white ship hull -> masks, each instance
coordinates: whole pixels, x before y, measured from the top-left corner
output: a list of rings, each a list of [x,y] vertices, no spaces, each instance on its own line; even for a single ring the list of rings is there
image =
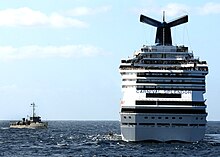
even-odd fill
[[[172,141],[195,142],[200,141],[204,138],[206,126],[206,115],[196,115],[198,116],[192,115],[161,115],[153,114],[149,115],[140,114],[142,115],[134,114],[133,115],[127,114],[128,115],[123,114],[122,116],[121,129],[122,140],[127,141],[154,141],[165,142]],[[131,119],[129,120],[123,120],[125,116],[127,117],[131,117]],[[147,119],[143,119],[143,115],[145,117],[150,117]],[[151,117],[155,117],[155,120],[152,120]],[[175,116],[175,120],[171,119]],[[183,117],[180,120],[179,117]],[[160,117],[162,119],[157,119]],[[168,119],[164,118],[168,117]]]
[[[166,127],[148,127],[140,126],[126,127],[122,126],[121,129],[122,136],[122,140],[127,141],[157,141],[161,142],[174,141],[193,142],[201,141],[204,137],[205,131],[205,127],[199,127],[195,128],[189,127],[181,128],[183,127],[178,128]]]

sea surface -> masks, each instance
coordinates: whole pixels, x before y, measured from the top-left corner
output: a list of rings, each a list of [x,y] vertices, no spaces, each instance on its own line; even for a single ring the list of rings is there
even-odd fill
[[[121,140],[120,131],[120,126],[118,121],[49,121],[49,125],[48,129],[10,129],[9,126],[10,121],[0,121],[0,156],[13,157],[13,156],[20,157],[28,156],[32,157],[37,156],[58,156],[56,157],[81,156],[150,156],[156,157],[163,156],[175,156],[179,157],[184,156],[205,156],[203,157],[211,156],[215,157],[220,155],[220,122],[208,122],[206,133],[204,140],[200,142],[194,143],[168,142],[169,143],[146,142],[125,142]]]

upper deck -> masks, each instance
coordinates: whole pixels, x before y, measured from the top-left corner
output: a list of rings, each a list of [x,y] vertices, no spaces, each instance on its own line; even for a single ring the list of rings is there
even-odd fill
[[[167,70],[165,69],[172,70],[177,70],[204,71],[208,71],[208,66],[206,61],[202,61],[198,58],[195,58],[192,52],[188,50],[188,47],[182,46],[169,46],[165,45],[155,46],[145,46],[145,45],[139,50],[134,52],[134,53],[133,57],[121,60],[120,69],[123,70],[144,68],[145,69],[156,69]]]
[[[143,45],[142,49],[141,47],[141,52],[188,52],[188,47],[182,46],[169,46],[165,45],[153,46],[149,46]]]

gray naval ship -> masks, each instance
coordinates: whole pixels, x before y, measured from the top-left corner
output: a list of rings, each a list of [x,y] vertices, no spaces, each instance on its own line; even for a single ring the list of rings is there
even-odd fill
[[[170,22],[165,22],[165,14],[163,17],[163,23],[143,15],[140,15],[140,22],[156,27],[157,29],[155,45],[144,45],[139,50],[134,52],[133,57],[129,57],[121,60],[119,69],[122,79],[122,92],[120,120],[122,139],[125,141],[138,141],[153,140],[165,142],[166,141],[175,141],[194,142],[202,140],[205,134],[207,112],[206,111],[206,100],[203,95],[206,91],[205,84],[205,77],[208,73],[208,66],[206,62],[194,57],[193,52],[183,45],[179,46],[172,45],[171,28],[184,23],[188,22],[188,16],[186,15]]]
[[[30,128],[34,129],[41,128],[46,128],[48,127],[48,123],[47,122],[43,122],[41,121],[41,117],[36,115],[35,112],[35,103],[32,103],[31,105],[33,109],[33,113],[31,117],[29,117],[29,119],[22,118],[22,121],[18,121],[10,124],[10,128]]]

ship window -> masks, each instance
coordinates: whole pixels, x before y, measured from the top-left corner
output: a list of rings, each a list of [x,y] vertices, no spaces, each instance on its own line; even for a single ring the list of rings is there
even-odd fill
[[[180,101],[156,101],[158,102],[154,101],[149,101],[137,100],[136,103],[136,105],[181,105],[196,106],[203,106],[206,104],[203,102],[198,102],[184,101],[178,102]]]
[[[162,57],[161,54],[151,54],[151,58],[161,58]]]
[[[130,119],[131,119],[130,115],[129,118]]]
[[[172,126],[188,126],[188,124],[172,124]]]
[[[126,60],[121,60],[121,63],[126,63]]]
[[[190,126],[198,126],[198,124],[190,124]]]
[[[200,119],[203,120],[203,117]]]
[[[127,123],[130,125],[137,125],[137,123]]]
[[[124,119],[126,119],[126,116],[124,116]]]
[[[198,117],[196,117],[196,120],[198,120]]]
[[[155,119],[155,117],[151,117],[151,119]]]
[[[122,123],[122,125],[128,125],[128,123]]]
[[[154,126],[156,124],[154,123],[139,123],[139,125]]]
[[[182,117],[179,117],[179,119],[182,119]]]
[[[148,119],[148,117],[144,117],[144,119]]]
[[[168,117],[165,117],[165,119],[168,119]]]
[[[175,117],[172,117],[172,119],[175,119]]]
[[[121,113],[162,113],[177,114],[206,114],[206,113],[205,109],[201,110],[187,109],[182,110],[178,109],[154,109],[156,108],[152,109],[149,108],[145,109],[141,109],[137,108],[139,109],[126,108],[122,108],[121,111]]]
[[[170,124],[168,123],[157,123],[157,126],[170,126]]]
[[[146,97],[149,98],[181,98],[181,94],[171,94],[157,93],[152,94],[150,93],[146,93]]]
[[[163,117],[158,117],[158,119],[161,119]]]

